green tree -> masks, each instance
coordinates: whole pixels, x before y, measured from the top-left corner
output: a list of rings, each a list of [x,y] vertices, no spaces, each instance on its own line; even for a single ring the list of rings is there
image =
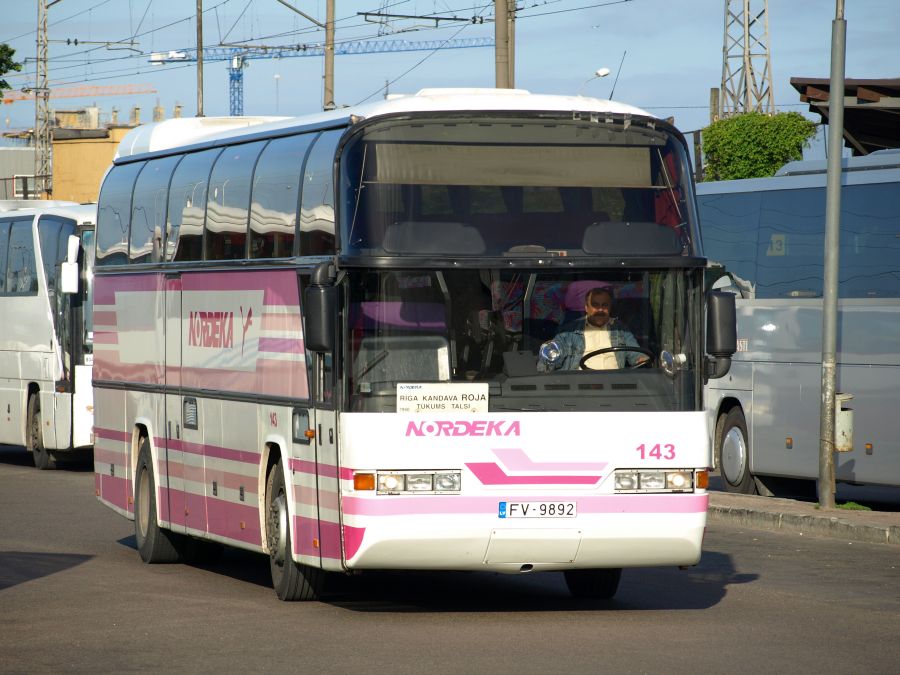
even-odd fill
[[[809,139],[815,134],[816,124],[795,112],[779,113],[771,116],[756,111],[732,116],[716,121],[702,131],[703,150],[706,158],[705,180],[728,180],[771,176],[788,161],[802,159],[802,149],[809,146]]]
[[[16,51],[5,44],[0,44],[0,93],[10,87],[6,80],[1,78],[10,71],[20,71],[22,66],[12,59]]]

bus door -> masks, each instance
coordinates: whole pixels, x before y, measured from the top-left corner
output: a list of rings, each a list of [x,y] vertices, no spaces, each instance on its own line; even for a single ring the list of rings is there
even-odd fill
[[[337,447],[337,416],[334,403],[334,358],[332,353],[314,352],[312,361],[313,373],[313,397],[314,405],[311,426],[315,431],[318,496],[321,564],[324,569],[342,571],[342,540],[339,503],[340,495],[340,470]]]
[[[182,395],[182,345],[184,325],[182,294],[182,277],[180,273],[168,273],[165,278],[165,392],[166,477],[172,529],[181,532],[206,532],[206,508],[204,496],[204,474],[203,457],[199,450],[202,446],[199,427],[199,404],[196,397]]]

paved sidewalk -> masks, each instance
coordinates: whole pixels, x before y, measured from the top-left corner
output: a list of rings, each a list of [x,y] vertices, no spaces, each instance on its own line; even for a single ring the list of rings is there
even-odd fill
[[[818,509],[816,504],[798,500],[710,491],[709,518],[749,528],[792,532],[802,535],[823,536],[844,539],[848,541],[900,545],[900,512],[880,511],[859,511],[840,509],[825,511]]]

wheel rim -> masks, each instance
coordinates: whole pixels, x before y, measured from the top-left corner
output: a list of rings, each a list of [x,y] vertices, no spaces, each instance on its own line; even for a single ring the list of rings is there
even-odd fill
[[[149,529],[149,511],[150,483],[147,471],[145,467],[140,474],[138,485],[138,513],[136,519],[141,537],[145,538]]]
[[[287,517],[287,506],[284,492],[280,491],[271,501],[269,507],[268,530],[267,536],[270,555],[275,563],[281,567],[284,563],[287,555],[286,548],[288,522]]]
[[[722,467],[722,472],[728,482],[735,486],[740,483],[744,474],[747,462],[747,445],[743,432],[737,427],[731,427],[723,438],[721,455]]]

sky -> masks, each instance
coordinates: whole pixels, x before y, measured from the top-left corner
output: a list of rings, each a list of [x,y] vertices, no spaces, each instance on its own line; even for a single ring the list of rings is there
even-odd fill
[[[672,117],[683,132],[697,130],[709,124],[710,88],[721,84],[726,0],[520,0],[515,42],[515,87],[538,93],[587,95],[630,103],[661,117]],[[195,2],[188,0],[60,0],[48,10],[50,86],[138,84],[157,93],[116,97],[55,98],[50,105],[58,110],[97,105],[105,122],[114,106],[124,120],[133,106],[141,106],[141,120],[150,121],[154,105],[162,106],[168,118],[178,103],[187,117],[197,113],[196,64],[150,65],[149,53],[190,49],[196,46]],[[386,83],[390,93],[413,93],[424,87],[493,87],[496,79],[492,47],[359,55],[340,55],[335,58],[335,98],[337,105],[352,105],[383,96]],[[493,37],[493,18],[493,2],[482,0],[405,1],[397,0],[336,0],[336,42],[382,39],[425,41]],[[772,76],[777,110],[809,113],[789,81],[791,77],[829,77],[831,36],[836,0],[768,0],[768,18]],[[279,46],[322,44],[325,32],[277,0],[203,0],[204,43],[208,48],[222,43]],[[244,73],[244,112],[248,115],[301,115],[322,110],[323,57],[253,59]],[[844,0],[847,25],[846,78],[900,78],[900,0]],[[36,0],[1,0],[0,42],[14,47],[16,61],[27,59],[20,73],[9,73],[5,78],[14,89],[35,84],[37,5]],[[229,79],[225,61],[206,61],[204,68],[204,113],[208,116],[229,114]],[[32,128],[34,121],[33,102],[19,101],[1,106],[0,129]],[[467,21],[393,19],[387,25],[364,19],[359,12],[461,17]],[[325,0],[284,0],[321,23],[325,20]],[[610,68],[608,77],[590,79],[597,69]],[[762,9],[764,0],[751,0],[751,7]]]

